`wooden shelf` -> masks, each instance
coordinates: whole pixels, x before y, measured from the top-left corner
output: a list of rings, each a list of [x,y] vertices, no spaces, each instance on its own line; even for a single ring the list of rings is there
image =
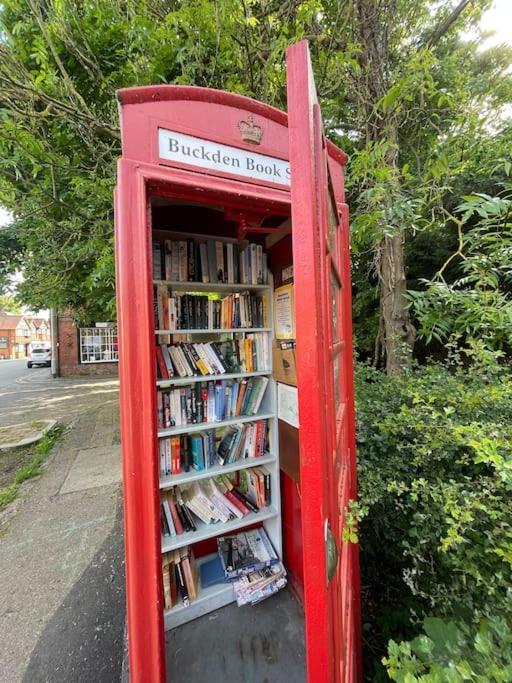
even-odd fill
[[[271,370],[267,370],[265,371],[242,372],[236,373],[228,373],[213,375],[196,375],[188,377],[177,377],[170,379],[157,380],[157,386],[160,388],[179,386],[202,382],[221,380],[239,379],[262,376],[273,374]]]
[[[182,282],[162,280],[154,280],[152,284],[167,286],[175,291],[194,292],[205,292],[226,293],[252,291],[264,291],[269,290],[270,286],[263,284],[253,285],[255,284],[227,283],[214,283],[192,282]]]
[[[176,335],[199,334],[208,334],[231,333],[246,333],[269,332],[273,329],[265,326],[258,328],[214,328],[196,329],[198,328],[190,329],[166,330],[155,330],[155,335]]]
[[[203,589],[199,584],[198,597],[187,606],[184,606],[181,601],[171,609],[164,610],[164,626],[165,630],[169,630],[228,604],[235,599],[232,582],[216,584]],[[212,554],[197,559],[198,566],[210,560],[215,558],[218,554]]]
[[[252,512],[240,519],[236,518],[226,523],[216,523],[206,524],[195,519],[197,530],[183,533],[179,535],[162,537],[162,553],[200,542],[210,538],[224,535],[236,530],[258,523],[276,516],[279,514],[272,505],[255,513]]]
[[[254,422],[259,420],[268,419],[275,417],[275,413],[271,412],[247,416],[241,416],[235,417],[219,422],[208,422],[196,424],[189,424],[158,430],[158,436],[159,438],[206,431],[210,429],[216,429],[231,425],[249,422]]]
[[[203,470],[192,470],[175,475],[160,476],[160,489],[166,489],[178,484],[182,484],[216,476],[254,467],[277,463],[274,455],[267,454],[261,457],[240,459],[234,462],[223,465],[216,465]]]

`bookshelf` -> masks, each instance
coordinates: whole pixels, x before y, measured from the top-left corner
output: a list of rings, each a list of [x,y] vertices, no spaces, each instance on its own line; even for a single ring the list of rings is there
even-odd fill
[[[231,583],[213,585],[201,590],[198,598],[187,606],[180,603],[176,605],[172,608],[164,611],[164,626],[165,630],[170,630],[228,604],[234,600],[233,588]],[[200,557],[197,562],[198,566],[214,558],[214,554]]]
[[[202,376],[196,376],[180,378],[175,378],[171,380],[157,380],[157,386],[160,388],[164,388],[182,386],[200,382],[214,381],[219,379],[219,375],[206,375]],[[266,376],[270,375],[272,371],[266,370],[261,371],[246,372],[232,373],[226,373],[222,375],[222,379],[226,380],[233,379],[242,379],[251,377]]]
[[[255,513],[250,513],[241,519],[234,519],[226,523],[208,524],[197,522],[197,530],[184,533],[180,535],[162,541],[162,553],[166,552],[204,541],[219,536],[225,535],[234,531],[257,524],[266,520],[276,517],[278,513],[275,507],[270,506]]]
[[[206,328],[202,329],[188,329],[166,330],[156,330],[155,335],[178,335],[219,334],[226,333],[230,334],[237,333],[244,333],[271,332],[273,328]]]
[[[275,456],[268,454],[257,458],[248,458],[223,465],[217,465],[201,471],[194,470],[174,475],[160,476],[160,489],[164,490],[178,484],[184,484],[204,479],[245,469],[256,466],[261,466],[275,463]]]
[[[207,422],[196,424],[189,424],[182,426],[173,427],[166,429],[162,429],[158,431],[158,438],[165,437],[196,433],[212,429],[222,428],[227,426],[257,421],[257,420],[270,419],[274,417],[274,413],[270,412],[261,412],[255,415],[245,416],[246,415],[231,418],[218,422]]]
[[[178,292],[184,294],[213,294],[222,296],[247,293],[264,298],[264,309],[266,316],[263,327],[248,327],[193,329],[155,329],[156,342],[174,343],[178,341],[206,342],[229,338],[239,339],[250,333],[261,333],[265,336],[267,365],[264,370],[183,377],[156,380],[156,390],[191,386],[195,384],[219,380],[243,380],[258,377],[266,377],[270,380],[256,415],[242,415],[217,422],[206,422],[176,426],[157,430],[158,439],[182,435],[189,435],[265,419],[269,427],[269,442],[263,456],[241,459],[222,465],[218,464],[204,469],[160,476],[160,491],[164,492],[178,485],[183,485],[264,465],[270,474],[271,486],[271,502],[269,506],[228,521],[206,524],[195,519],[197,530],[185,531],[180,535],[162,537],[161,550],[165,553],[198,543],[260,524],[264,527],[278,555],[282,558],[281,515],[276,384],[272,377],[273,301],[273,283],[270,273],[267,284],[208,283],[193,281],[186,282],[153,278],[154,287],[167,287],[170,295]],[[226,583],[198,589],[198,597],[187,606],[179,603],[170,609],[164,610],[164,628],[169,630],[230,603],[235,599],[231,583]],[[198,566],[214,556],[208,555],[196,558]],[[211,236],[212,239],[228,243],[234,241],[224,238]],[[175,239],[175,234],[167,233],[164,239]],[[198,237],[192,234],[188,238]]]

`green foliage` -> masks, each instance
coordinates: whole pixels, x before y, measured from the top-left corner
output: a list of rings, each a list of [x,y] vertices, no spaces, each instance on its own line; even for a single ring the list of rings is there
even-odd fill
[[[290,42],[325,30],[316,24],[321,3],[310,1],[297,3],[193,0],[165,5],[158,0],[123,3],[97,0],[77,6],[69,0],[30,0],[28,6],[16,0],[5,0],[0,9],[0,87],[3,95],[0,111],[0,202],[15,216],[9,229],[0,231],[0,287],[7,287],[11,275],[21,266],[25,280],[18,287],[21,300],[34,310],[54,306],[63,310],[69,306],[84,321],[115,316],[112,193],[115,183],[116,161],[121,151],[115,90],[122,87],[163,83],[189,84],[224,89],[253,96],[279,106],[284,106],[284,51]]]
[[[424,291],[410,291],[409,294],[416,317],[420,324],[419,333],[429,342],[433,337],[442,343],[453,336],[481,341],[494,349],[512,349],[512,301],[510,295],[512,280],[512,223],[510,217],[512,202],[508,199],[480,194],[468,195],[457,209],[459,217],[451,216],[458,229],[458,248],[426,285]],[[445,279],[445,271],[454,258],[456,271],[450,282]]]
[[[3,311],[9,314],[17,314],[21,313],[21,307],[19,302],[16,297],[10,295],[4,294],[5,295],[0,294],[0,311]]]
[[[433,614],[440,618],[456,621],[460,629],[476,620],[492,617],[506,600],[512,577],[512,375],[497,363],[485,348],[474,345],[470,364],[467,357],[452,356],[448,365],[429,364],[396,378],[385,377],[379,372],[365,366],[357,368],[357,397],[361,551],[362,585],[366,587],[364,611],[370,655],[376,657],[388,639],[409,639],[414,636],[417,622]]]
[[[424,633],[415,638],[410,642],[390,642],[388,648],[388,657],[383,660],[390,678],[401,683],[438,683],[445,682],[462,683],[466,681],[491,681],[506,683],[512,679],[512,596],[509,595],[502,609],[487,619],[481,619],[477,624],[447,621],[436,618],[426,618],[423,625]]]

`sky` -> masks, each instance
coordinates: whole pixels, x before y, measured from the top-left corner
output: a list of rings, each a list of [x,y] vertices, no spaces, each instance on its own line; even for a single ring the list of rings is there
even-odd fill
[[[495,31],[495,36],[486,40],[485,47],[502,43],[507,43],[512,44],[512,0],[495,0],[492,6],[484,15],[481,22],[481,28],[486,31]]]

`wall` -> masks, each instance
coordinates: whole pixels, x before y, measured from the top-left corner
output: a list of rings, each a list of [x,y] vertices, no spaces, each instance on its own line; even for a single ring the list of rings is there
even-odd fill
[[[77,328],[70,317],[64,316],[59,316],[58,321],[58,352],[60,372],[60,376],[117,376],[118,372],[118,363],[99,363],[81,364],[79,350],[79,337]]]
[[[10,358],[14,357],[15,334],[14,330],[0,330],[0,337],[8,337],[8,348],[4,349],[0,348],[0,358]]]

